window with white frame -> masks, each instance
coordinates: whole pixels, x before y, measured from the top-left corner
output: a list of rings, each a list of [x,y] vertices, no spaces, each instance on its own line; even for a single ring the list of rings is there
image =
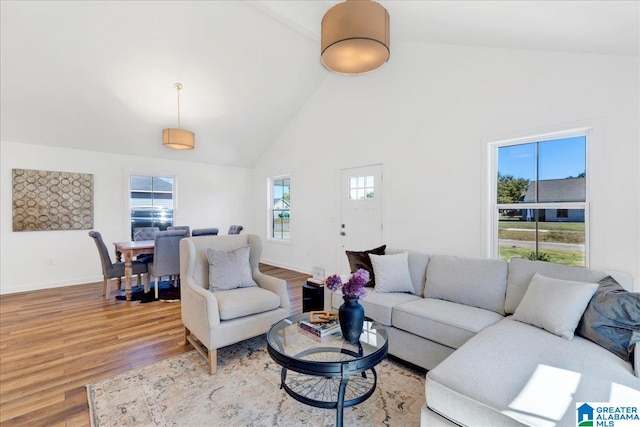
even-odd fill
[[[144,227],[158,227],[162,230],[166,230],[168,226],[173,225],[173,220],[175,193],[174,177],[168,176],[154,176],[130,175],[130,206],[131,234],[133,239],[134,229]]]
[[[374,198],[374,176],[369,175],[367,176],[361,176],[351,177],[349,183],[349,200],[366,200]]]
[[[548,136],[544,138],[492,143],[492,165],[493,187],[492,191],[493,245],[494,257],[509,259],[514,256],[569,265],[586,266],[588,262],[588,255],[587,144],[587,131],[582,131]]]
[[[281,176],[270,178],[270,238],[280,240],[290,240],[290,176]]]

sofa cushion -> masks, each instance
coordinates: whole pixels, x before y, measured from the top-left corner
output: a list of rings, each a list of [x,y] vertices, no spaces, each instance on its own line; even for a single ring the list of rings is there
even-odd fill
[[[427,374],[425,388],[428,407],[461,425],[506,426],[514,425],[561,426],[576,426],[576,402],[640,402],[640,385],[637,378],[632,374],[631,365],[610,352],[591,342],[578,336],[571,340],[566,340],[535,327],[506,318],[480,332]]]
[[[215,296],[217,300],[220,317],[221,320],[229,320],[272,310],[278,308],[281,302],[279,296],[275,293],[259,287],[247,287],[215,292]]]
[[[503,316],[491,311],[438,299],[425,298],[393,306],[392,321],[393,326],[421,337],[455,349],[459,347],[481,330],[490,325],[501,320]]]
[[[355,273],[359,269],[363,269],[369,272],[370,281],[365,286],[371,287],[375,286],[375,276],[369,256],[369,254],[384,255],[385,251],[386,245],[382,245],[382,246],[368,250],[362,251],[345,251],[347,257],[349,262],[351,273]]]
[[[579,322],[591,298],[598,287],[597,283],[571,281],[549,278],[535,273],[521,302],[513,315],[513,319],[539,327],[568,340],[572,339]]]
[[[408,265],[408,251],[391,255],[379,255],[371,254],[369,255],[376,278],[375,290],[378,292],[407,292],[414,293],[414,289],[412,283]]]
[[[392,326],[392,310],[394,306],[411,301],[420,300],[421,298],[415,295],[408,293],[381,293],[374,290],[370,289],[365,297],[359,300],[365,311],[365,316],[370,318],[380,323],[385,326]],[[338,292],[332,294],[332,307],[337,310],[343,302],[342,295]]]
[[[427,266],[430,260],[430,255],[426,253],[409,250],[408,253],[408,261],[409,271],[414,289],[414,295],[423,296],[425,283]],[[385,254],[395,254],[406,251],[394,249],[387,249]]]
[[[611,275],[600,280],[598,288],[588,305],[575,333],[588,339],[613,352],[624,360],[630,360],[634,345],[640,344],[640,293],[633,293],[626,291]]]
[[[507,278],[508,264],[505,260],[491,259],[478,259],[439,255],[432,255],[428,264],[424,296],[430,298],[436,298],[484,309],[493,311],[499,314],[504,314],[504,302]]]
[[[547,277],[566,280],[595,283],[608,275],[603,271],[595,270],[583,267],[576,267],[542,261],[532,261],[517,257],[512,257],[509,263],[505,304],[505,312],[508,314],[513,314],[524,296],[534,274],[537,272]]]

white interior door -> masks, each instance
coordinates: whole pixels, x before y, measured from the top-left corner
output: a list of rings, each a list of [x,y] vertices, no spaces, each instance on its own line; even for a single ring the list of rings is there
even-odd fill
[[[382,185],[382,164],[368,166],[345,169],[341,170],[341,219],[340,224],[341,246],[341,267],[342,273],[348,273],[350,268],[344,250],[358,251],[375,248],[383,244]]]

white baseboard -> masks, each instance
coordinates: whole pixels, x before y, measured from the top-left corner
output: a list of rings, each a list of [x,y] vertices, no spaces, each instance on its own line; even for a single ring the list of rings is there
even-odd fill
[[[52,282],[31,284],[19,287],[7,287],[3,285],[0,285],[0,295],[24,292],[62,287],[98,282],[102,282],[104,276],[96,276]]]
[[[7,287],[3,285],[0,285],[0,295],[31,291],[77,285],[89,283],[102,282],[103,276],[95,276],[83,278],[72,279],[61,281],[42,283],[29,284],[24,286],[16,287]],[[273,261],[262,259],[262,263],[294,271],[305,274],[313,275],[312,270]]]
[[[307,269],[296,266],[286,264],[269,260],[265,259],[263,259],[259,262],[266,264],[294,271],[305,274],[313,275],[312,271],[311,269]]]

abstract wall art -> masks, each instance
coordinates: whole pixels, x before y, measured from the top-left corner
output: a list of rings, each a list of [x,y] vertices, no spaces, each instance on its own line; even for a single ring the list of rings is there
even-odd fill
[[[12,169],[13,211],[13,232],[28,231],[71,230],[93,229],[93,174],[22,169]]]

